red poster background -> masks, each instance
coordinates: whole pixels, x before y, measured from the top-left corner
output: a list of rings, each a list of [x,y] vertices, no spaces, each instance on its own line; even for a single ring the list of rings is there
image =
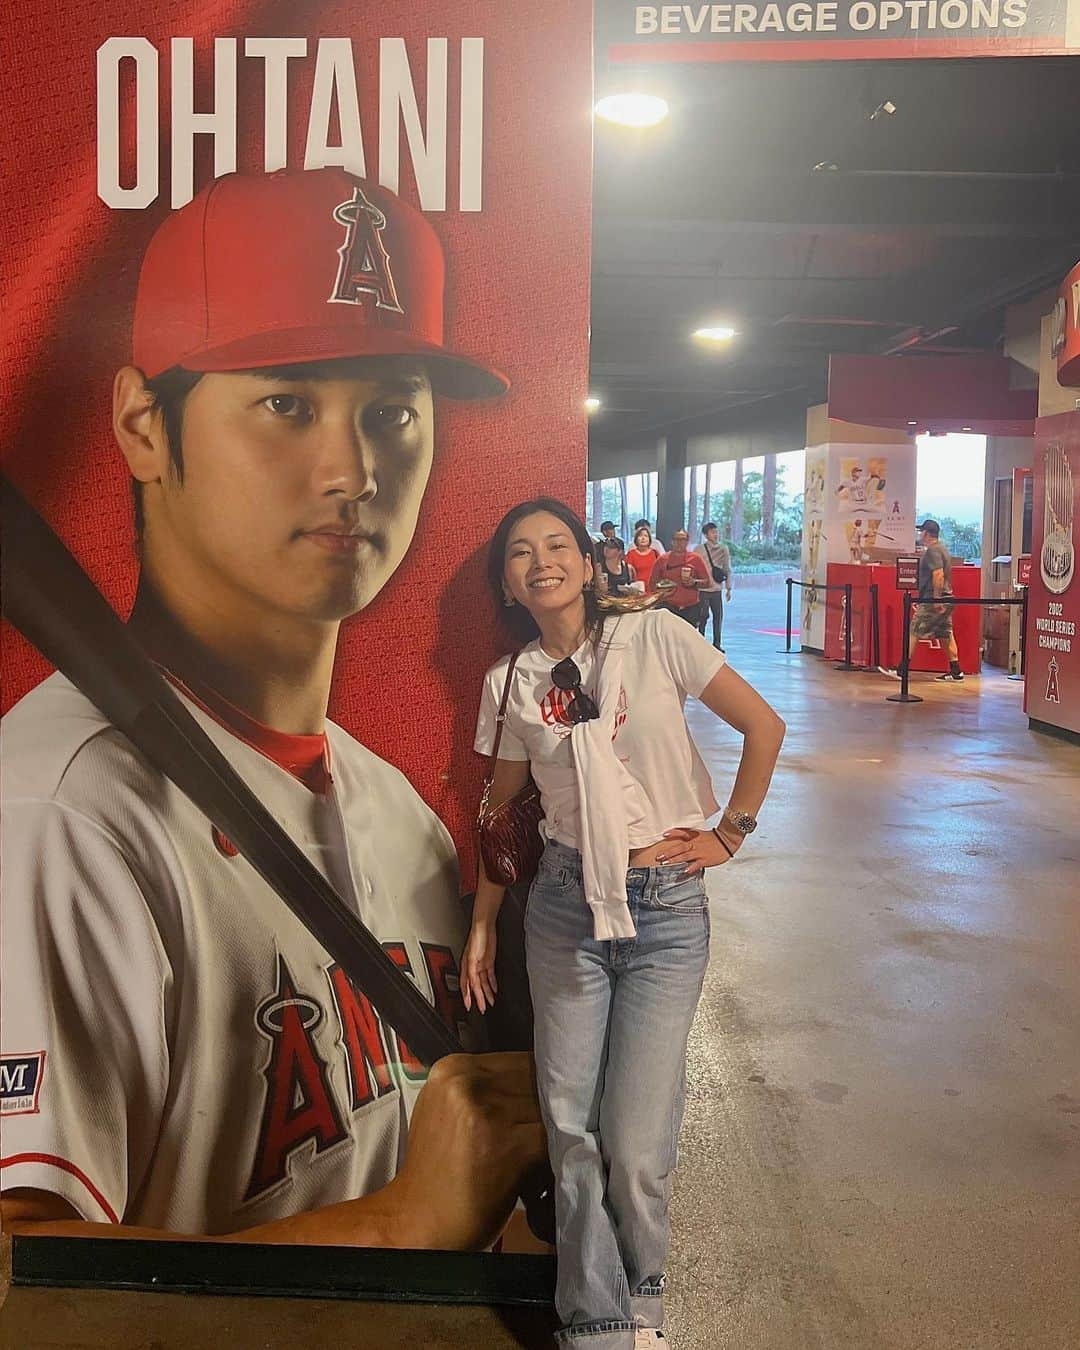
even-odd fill
[[[1080,412],[1071,412],[1037,420],[1033,475],[1031,573],[1025,653],[1025,710],[1032,719],[1080,733],[1080,557],[1075,557],[1080,541]],[[1071,536],[1074,553],[1074,574],[1064,592],[1052,593],[1045,584],[1039,562],[1045,540],[1046,452],[1053,443],[1062,446],[1072,472],[1073,504]],[[1040,639],[1056,639],[1058,646],[1040,645]],[[1050,605],[1061,606],[1060,614],[1051,612]],[[1054,631],[1047,631],[1046,624],[1054,625]]]
[[[128,476],[109,427],[113,373],[130,359],[131,316],[139,264],[149,236],[169,211],[169,37],[195,37],[196,110],[212,108],[212,37],[307,36],[309,56],[289,63],[289,168],[302,167],[317,36],[352,37],[368,176],[378,178],[378,61],[380,36],[405,37],[423,118],[427,36],[449,38],[450,65],[447,211],[429,214],[448,257],[447,341],[509,373],[513,388],[503,401],[438,406],[435,465],[414,547],[381,597],[343,628],[330,714],[363,743],[400,768],[453,832],[468,882],[474,867],[471,828],[482,767],[470,748],[482,672],[507,643],[497,632],[483,578],[483,550],[500,515],[515,501],[542,491],[582,506],[585,474],[590,182],[591,7],[567,0],[521,9],[498,0],[440,0],[421,6],[396,0],[364,8],[328,0],[286,5],[231,1],[106,0],[90,9],[23,3],[6,73],[1,234],[6,276],[0,379],[5,470],[41,509],[114,606],[125,615],[134,597],[136,574]],[[96,49],[110,36],[145,35],[159,51],[161,193],[146,211],[110,210],[96,195]],[[457,76],[461,37],[485,38],[483,206],[478,214],[457,211]],[[263,64],[240,56],[238,91],[239,169],[262,170]],[[49,673],[44,661],[6,626],[3,633],[3,710]],[[212,174],[207,136],[196,139],[196,192]],[[400,194],[419,205],[404,134]]]

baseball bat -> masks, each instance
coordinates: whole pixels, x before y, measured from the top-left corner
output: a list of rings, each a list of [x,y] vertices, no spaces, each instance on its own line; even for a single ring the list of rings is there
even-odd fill
[[[382,948],[381,944],[280,826],[226,760],[54,532],[2,474],[0,492],[4,530],[4,580],[2,603],[4,616],[118,728],[158,770],[176,784],[241,853],[364,993],[376,1010],[426,1066],[464,1048],[455,1034]]]

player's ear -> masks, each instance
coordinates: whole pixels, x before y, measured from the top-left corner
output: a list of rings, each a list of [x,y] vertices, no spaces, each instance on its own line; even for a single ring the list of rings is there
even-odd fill
[[[118,445],[126,460],[133,478],[142,483],[158,482],[165,477],[169,463],[169,450],[163,420],[154,405],[152,396],[146,388],[143,373],[133,366],[126,366],[117,371],[113,388],[113,429]]]

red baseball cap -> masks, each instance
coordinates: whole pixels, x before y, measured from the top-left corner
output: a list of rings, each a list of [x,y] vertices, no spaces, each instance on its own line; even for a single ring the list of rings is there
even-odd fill
[[[446,347],[443,340],[444,257],[437,235],[423,214],[388,190],[334,168],[261,175],[234,174],[216,179],[160,225],[149,243],[140,271],[133,329],[133,363],[150,379],[177,365],[193,371],[232,371],[350,357],[409,356],[424,360],[435,391],[462,400],[502,395],[510,383],[498,370]]]

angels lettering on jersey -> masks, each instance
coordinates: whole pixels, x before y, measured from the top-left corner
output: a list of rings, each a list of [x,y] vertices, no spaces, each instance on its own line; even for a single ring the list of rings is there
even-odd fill
[[[290,1158],[303,1148],[317,1156],[350,1137],[346,1119],[377,1100],[400,1091],[401,1080],[421,1084],[427,1075],[424,1067],[394,1030],[382,1022],[371,1003],[336,962],[325,969],[324,988],[299,989],[284,957],[279,954],[275,989],[255,1009],[255,1025],[269,1047],[262,1073],[266,1084],[262,1114],[244,1204],[254,1201],[288,1179]],[[426,974],[437,1011],[450,1028],[461,1034],[465,1021],[456,961],[448,947],[420,942]],[[336,1100],[329,1065],[320,1052],[314,1033],[330,1019],[334,1032],[334,1046],[345,1061],[348,1101]],[[384,943],[384,950],[407,975],[417,979],[404,943]]]

